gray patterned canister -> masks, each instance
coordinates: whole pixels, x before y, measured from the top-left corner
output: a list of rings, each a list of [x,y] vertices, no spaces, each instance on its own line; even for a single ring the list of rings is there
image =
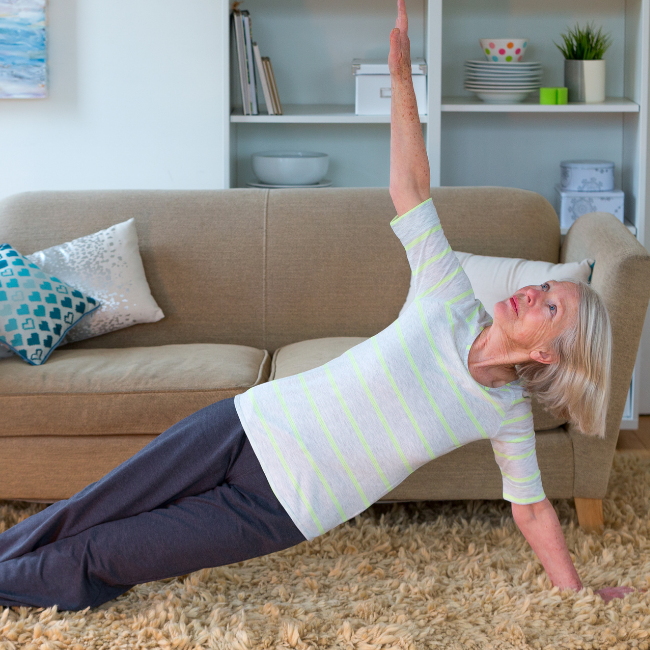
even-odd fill
[[[612,161],[600,160],[570,160],[561,162],[561,187],[563,190],[592,192],[595,191],[599,192],[610,191],[614,189],[614,164]]]

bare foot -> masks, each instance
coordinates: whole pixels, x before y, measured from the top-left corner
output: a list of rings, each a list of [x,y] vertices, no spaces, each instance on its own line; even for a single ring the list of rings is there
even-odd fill
[[[627,594],[635,591],[644,592],[648,589],[637,589],[630,587],[623,586],[621,587],[607,587],[593,592],[601,596],[605,603],[607,603],[616,598],[623,598]]]

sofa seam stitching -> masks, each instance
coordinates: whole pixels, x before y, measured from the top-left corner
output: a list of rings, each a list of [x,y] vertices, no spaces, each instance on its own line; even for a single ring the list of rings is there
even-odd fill
[[[157,390],[144,390],[117,392],[80,392],[72,393],[68,391],[56,392],[23,393],[11,394],[7,393],[0,395],[0,400],[18,397],[26,397],[30,398],[44,396],[77,395],[107,395],[120,396],[146,394],[172,394],[201,393],[228,392],[232,390],[247,390],[250,386],[246,385],[244,386],[236,386],[225,388],[203,389],[179,389]]]
[[[262,263],[263,267],[262,272],[262,297],[263,305],[262,316],[263,342],[262,349],[267,350],[267,325],[266,321],[267,313],[267,241],[268,209],[270,194],[270,190],[267,188],[264,206],[262,243],[263,251],[263,258]]]

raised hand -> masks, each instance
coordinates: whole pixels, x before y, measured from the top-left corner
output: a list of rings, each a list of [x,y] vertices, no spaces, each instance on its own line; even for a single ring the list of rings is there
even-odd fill
[[[430,171],[411,74],[410,45],[408,34],[408,22],[404,0],[397,0],[397,9],[398,13],[395,27],[390,34],[389,69],[391,73],[391,136],[390,169],[390,194],[398,214],[401,215],[428,199],[430,195]]]
[[[398,13],[395,26],[390,35],[390,49],[388,61],[390,73],[401,77],[411,75],[410,41],[408,35],[408,19],[405,4],[405,0],[398,0],[397,5]]]

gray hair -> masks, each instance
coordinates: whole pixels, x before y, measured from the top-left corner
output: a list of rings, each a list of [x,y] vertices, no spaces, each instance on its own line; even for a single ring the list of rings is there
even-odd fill
[[[607,408],[609,403],[612,341],[610,319],[602,298],[593,288],[584,282],[566,279],[562,282],[571,282],[576,285],[578,300],[578,309],[576,321],[551,342],[551,348],[558,357],[558,363],[544,364],[532,361],[516,367],[523,386],[537,397],[538,401],[554,415],[571,421],[585,434],[605,438]]]

